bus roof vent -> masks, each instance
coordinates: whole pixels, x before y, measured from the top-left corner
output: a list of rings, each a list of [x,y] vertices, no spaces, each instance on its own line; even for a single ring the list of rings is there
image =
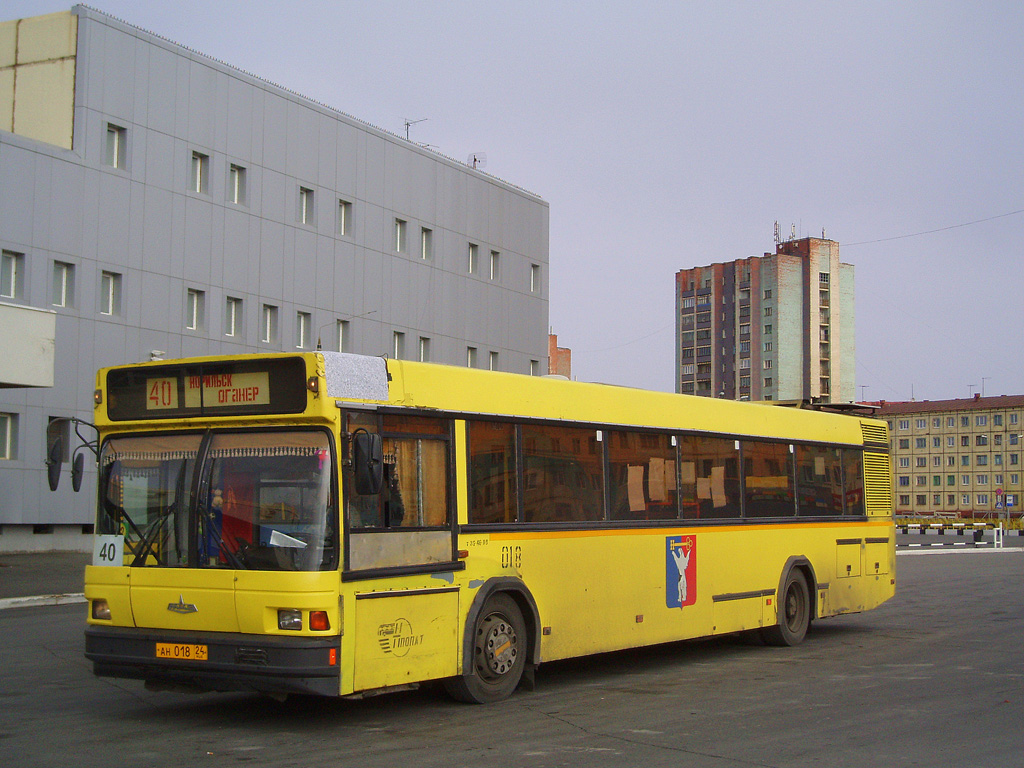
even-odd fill
[[[386,361],[382,358],[335,352],[320,352],[323,357],[328,397],[380,401],[387,401],[389,397]]]

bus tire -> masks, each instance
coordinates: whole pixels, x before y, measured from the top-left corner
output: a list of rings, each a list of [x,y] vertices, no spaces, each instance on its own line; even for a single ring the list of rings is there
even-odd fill
[[[792,568],[777,599],[778,623],[773,626],[762,628],[761,635],[766,644],[776,646],[795,646],[802,642],[808,630],[810,622],[810,597],[806,577],[799,568]]]
[[[506,594],[499,593],[489,597],[475,625],[472,659],[465,660],[464,664],[471,664],[472,669],[460,676],[446,679],[444,683],[447,693],[457,700],[468,703],[490,703],[504,699],[511,695],[518,685],[523,674],[528,652],[528,640],[525,621],[516,601]]]

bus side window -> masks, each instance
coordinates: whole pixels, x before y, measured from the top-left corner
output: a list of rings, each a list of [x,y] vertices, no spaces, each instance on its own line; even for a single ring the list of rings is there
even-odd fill
[[[738,454],[734,440],[693,435],[679,437],[681,470],[681,503],[684,518],[710,519],[739,517],[741,508]]]
[[[559,426],[527,424],[522,427],[524,474],[523,520],[530,523],[599,521],[604,519],[603,491],[604,487],[602,451],[593,430],[568,428]]]
[[[612,520],[630,520],[672,519],[677,517],[676,452],[668,435],[642,433],[610,432],[607,442],[609,457],[609,479]]]
[[[515,523],[518,515],[518,487],[515,454],[515,429],[513,423],[503,422],[473,421],[467,423],[469,450],[469,523]]]

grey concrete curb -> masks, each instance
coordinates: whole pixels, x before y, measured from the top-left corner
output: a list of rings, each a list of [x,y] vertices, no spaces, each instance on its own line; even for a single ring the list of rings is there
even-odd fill
[[[28,607],[54,605],[78,604],[86,602],[84,593],[72,593],[68,594],[45,595],[9,598],[0,599],[0,610]]]

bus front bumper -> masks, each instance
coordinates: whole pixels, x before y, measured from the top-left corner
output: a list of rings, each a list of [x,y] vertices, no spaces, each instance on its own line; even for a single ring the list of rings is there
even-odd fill
[[[194,691],[250,691],[273,695],[310,694],[337,696],[340,691],[340,637],[284,637],[247,634],[157,630],[91,625],[85,629],[85,656],[92,662],[96,676],[145,680],[151,688]],[[202,648],[201,659],[158,658],[158,643],[162,649]]]

